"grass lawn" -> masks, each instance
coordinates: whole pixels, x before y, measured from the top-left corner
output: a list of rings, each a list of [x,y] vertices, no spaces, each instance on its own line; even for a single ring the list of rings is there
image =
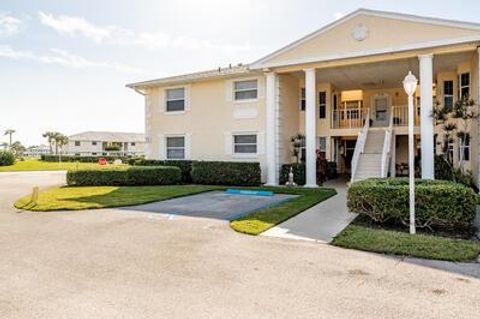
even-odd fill
[[[282,222],[317,204],[318,203],[336,194],[335,189],[320,188],[316,189],[296,188],[284,188],[266,187],[261,190],[271,190],[277,193],[300,195],[299,197],[283,202],[276,206],[251,213],[251,214],[244,216],[230,222],[230,226],[235,230],[239,232],[253,235],[257,235]]]
[[[108,169],[114,166],[112,165],[108,165],[102,166],[95,163],[87,163],[65,162],[60,163],[56,162],[48,162],[42,161],[38,159],[26,159],[23,161],[17,160],[14,165],[6,166],[0,166],[0,172],[26,171],[46,171],[65,170],[103,168]],[[127,166],[126,164],[121,166]]]
[[[404,232],[374,228],[361,225],[357,225],[351,224],[335,238],[332,244],[341,247],[381,253],[406,256],[461,262],[462,261],[473,261],[480,253],[480,242],[475,241],[420,234],[412,235]]]
[[[37,211],[69,210],[90,209],[136,205],[199,193],[220,188],[214,186],[192,185],[175,185],[173,186],[123,186],[119,187],[109,186],[85,187],[63,187],[53,188],[40,192],[38,200],[36,204],[32,203],[30,195],[21,198],[15,202],[15,208]]]

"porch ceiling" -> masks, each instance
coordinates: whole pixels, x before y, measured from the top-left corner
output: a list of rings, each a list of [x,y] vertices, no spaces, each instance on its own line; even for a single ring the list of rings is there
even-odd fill
[[[389,61],[330,68],[318,69],[316,74],[317,82],[328,82],[333,84],[336,88],[341,90],[362,89],[376,89],[401,87],[403,79],[410,70],[418,77],[419,73],[419,63],[418,58],[410,58],[406,59]],[[471,51],[458,53],[439,55],[434,56],[434,79],[438,71],[455,71],[458,63],[470,61],[475,52]],[[299,72],[296,76],[303,77],[303,72]]]

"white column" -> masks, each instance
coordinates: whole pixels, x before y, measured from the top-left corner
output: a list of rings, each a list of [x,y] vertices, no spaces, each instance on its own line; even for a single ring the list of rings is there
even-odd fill
[[[305,96],[306,100],[305,121],[306,166],[306,183],[305,187],[318,187],[316,180],[316,119],[317,121],[316,112],[316,78],[315,69],[305,69]]]
[[[477,105],[480,101],[480,48],[477,48],[477,66],[476,70],[477,74],[476,78],[477,82],[477,95],[476,100],[477,98]],[[480,145],[479,143],[477,147],[478,147],[477,151],[478,155],[478,159],[476,164],[478,172],[477,181],[477,187],[480,186]],[[477,139],[480,133],[480,120],[477,119],[477,133],[476,137]],[[480,107],[477,106],[477,113]]]
[[[433,92],[432,88],[433,84],[433,55],[431,54],[419,56],[420,68],[420,94],[421,98],[420,115],[421,150],[421,163],[422,179],[434,179],[434,129],[432,113],[433,109]]]
[[[276,131],[277,127],[276,122],[276,111],[277,107],[276,94],[277,75],[274,72],[266,74],[266,150],[267,172],[267,185],[278,185],[277,159],[276,152],[277,154],[276,145]]]

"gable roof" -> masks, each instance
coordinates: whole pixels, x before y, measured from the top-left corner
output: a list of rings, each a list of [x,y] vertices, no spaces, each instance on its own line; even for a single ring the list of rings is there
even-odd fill
[[[269,63],[271,60],[286,52],[290,51],[315,38],[331,30],[360,15],[365,15],[375,17],[387,18],[402,21],[415,22],[439,26],[466,29],[479,32],[478,36],[466,37],[463,39],[458,39],[457,42],[451,41],[454,43],[464,43],[480,40],[480,23],[465,22],[453,20],[421,16],[399,13],[366,9],[361,8],[309,34],[290,44],[279,49],[256,61],[250,64],[250,69],[258,69],[272,67],[281,65],[277,65]],[[433,40],[432,43],[425,43],[425,47],[437,45]],[[346,54],[339,57],[344,58],[350,57]],[[413,49],[413,47],[407,47],[404,49]],[[304,62],[317,62],[307,60]],[[418,48],[422,48],[421,43]],[[364,56],[369,54],[365,52]]]
[[[227,67],[204,71],[161,78],[147,81],[138,82],[127,84],[126,86],[133,89],[143,89],[156,86],[165,85],[174,85],[204,80],[211,80],[216,78],[220,78],[231,77],[252,73],[249,69],[247,65],[239,64],[241,65]]]
[[[92,131],[86,131],[88,132],[83,132],[69,136],[69,139],[73,141],[98,141],[119,142],[141,142],[145,141],[145,136],[141,133],[119,132]]]

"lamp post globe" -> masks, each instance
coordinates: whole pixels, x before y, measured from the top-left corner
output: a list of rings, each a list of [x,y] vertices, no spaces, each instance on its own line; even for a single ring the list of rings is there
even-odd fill
[[[404,77],[403,83],[404,89],[408,96],[412,96],[415,93],[418,81],[416,77],[409,70],[409,72],[405,78]]]

